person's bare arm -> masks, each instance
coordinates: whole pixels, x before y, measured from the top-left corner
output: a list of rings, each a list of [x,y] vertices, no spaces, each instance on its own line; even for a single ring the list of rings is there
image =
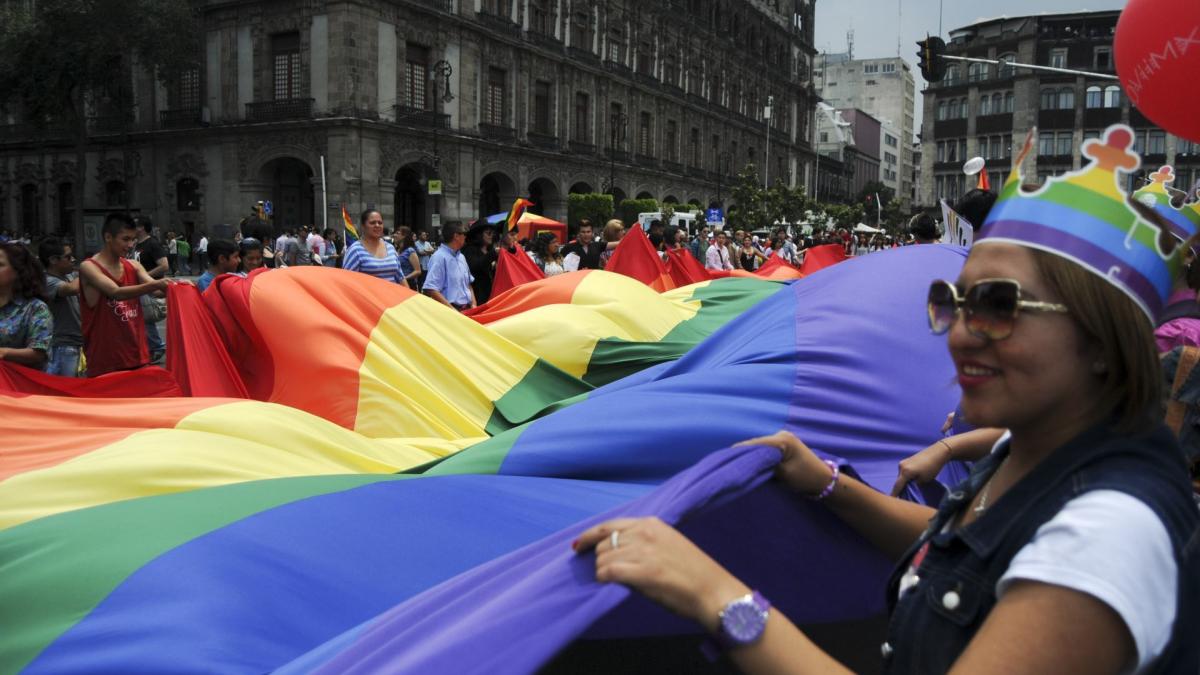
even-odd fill
[[[410,264],[414,271],[405,277],[407,281],[419,277],[422,273],[422,269],[419,260],[419,258],[415,252],[411,252],[408,257]]]
[[[115,300],[123,300],[138,297],[147,293],[166,290],[168,283],[165,279],[156,280],[149,278],[144,269],[138,263],[134,262],[137,270],[140,283],[132,286],[120,286],[100,270],[97,264],[84,264],[80,266],[80,276],[86,283],[105,297]]]
[[[427,295],[433,299],[449,307],[454,308],[453,306],[440,291],[431,288],[423,290]]]
[[[4,361],[14,363],[36,369],[42,368],[47,359],[47,355],[45,351],[32,348],[0,348],[0,361]]]
[[[80,291],[80,282],[78,277],[69,281],[60,282],[57,286],[55,292],[56,297],[66,297],[79,295]]]
[[[935,509],[886,495],[842,473],[833,492],[821,502],[892,560],[897,562],[923,532],[935,513]],[[828,486],[832,478],[832,470],[794,435],[784,430],[771,436],[752,439],[738,445],[763,445],[778,448],[784,456],[777,469],[777,475],[793,490],[805,496],[817,496]]]
[[[155,266],[147,271],[147,274],[153,279],[159,279],[164,277],[169,270],[168,257],[161,257],[155,261]]]

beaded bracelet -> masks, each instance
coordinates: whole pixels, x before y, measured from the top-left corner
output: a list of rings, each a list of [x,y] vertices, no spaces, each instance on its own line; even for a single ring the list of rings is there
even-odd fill
[[[830,496],[834,491],[840,475],[840,466],[835,462],[831,460],[824,460],[824,463],[832,470],[832,477],[830,482],[819,494],[811,498],[817,501],[822,500]]]

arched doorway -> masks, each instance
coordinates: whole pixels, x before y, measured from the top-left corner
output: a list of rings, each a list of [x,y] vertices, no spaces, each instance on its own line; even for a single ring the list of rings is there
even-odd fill
[[[673,195],[669,195],[663,198],[663,203],[677,204],[679,200]]]
[[[610,194],[612,195],[614,208],[618,207],[623,200],[627,199],[627,194],[621,189],[617,187],[612,187],[610,190]]]
[[[276,231],[286,228],[295,228],[316,223],[314,207],[314,194],[312,182],[313,171],[305,161],[289,157],[282,157],[266,163],[260,171],[260,181],[268,186],[273,206],[272,222]]]
[[[527,209],[533,213],[558,220],[565,218],[564,203],[558,186],[551,180],[543,177],[533,180],[528,186],[527,192],[528,198],[534,204]]]
[[[572,185],[569,190],[569,194],[589,194],[593,193],[593,187],[588,183],[580,181],[582,182],[577,182]]]
[[[650,199],[656,199],[650,192],[646,191],[642,191],[637,194],[637,200]]]
[[[418,231],[427,229],[429,222],[426,195],[427,178],[425,168],[418,164],[409,164],[400,168],[395,177],[396,183],[394,198],[394,226],[406,225]]]
[[[482,218],[509,210],[516,198],[516,189],[514,181],[502,172],[492,172],[482,178],[479,186],[478,217]]]

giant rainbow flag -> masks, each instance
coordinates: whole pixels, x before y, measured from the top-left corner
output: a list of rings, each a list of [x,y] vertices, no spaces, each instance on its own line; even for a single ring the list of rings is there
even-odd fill
[[[172,290],[190,320],[172,324],[172,344],[186,347],[189,367],[175,371],[188,395],[133,399],[0,394],[5,443],[0,448],[0,672],[531,672],[544,667],[573,670],[590,644],[631,646],[630,640],[692,641],[697,631],[619,587],[595,584],[588,557],[571,554],[568,544],[587,524],[618,514],[657,515],[681,528],[800,623],[866,620],[881,613],[887,563],[818,505],[785,494],[770,478],[777,452],[729,445],[785,427],[880,490],[891,486],[897,461],[929,443],[958,398],[944,342],[925,326],[922,297],[931,278],[955,278],[965,254],[945,246],[903,248],[851,260],[788,284],[753,278],[717,279],[659,294],[633,279],[604,272],[578,272],[517,286],[469,318],[395,285],[340,270],[302,267],[218,280],[202,297],[189,288]]]

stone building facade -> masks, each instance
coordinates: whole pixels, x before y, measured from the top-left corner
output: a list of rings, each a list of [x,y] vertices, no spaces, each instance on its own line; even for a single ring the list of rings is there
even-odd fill
[[[506,210],[517,196],[532,198],[537,212],[563,220],[571,192],[611,192],[615,198],[642,197],[708,204],[745,164],[769,162],[772,181],[802,184],[811,168],[813,1],[809,0],[368,0],[358,1],[209,0],[203,4],[204,48],[194,74],[165,86],[142,72],[131,76],[137,104],[118,122],[97,117],[88,140],[84,218],[93,225],[103,212],[119,207],[154,216],[163,229],[217,232],[241,220],[256,200],[272,201],[276,227],[339,222],[343,203],[353,215],[365,207],[380,208],[389,227],[403,223],[424,229],[447,219],[463,220]],[[65,135],[31,129],[11,116],[0,125],[0,226],[39,232],[70,232],[75,150]],[[769,148],[763,110],[769,95],[774,99]]]
[[[1032,183],[1081,167],[1080,147],[1084,139],[1098,137],[1108,125],[1122,121],[1135,129],[1135,149],[1143,156],[1143,168],[1129,180],[1140,188],[1143,177],[1163,164],[1173,164],[1176,173],[1175,188],[1186,189],[1200,179],[1200,145],[1166,134],[1132,106],[1116,80],[1064,73],[1038,71],[1002,65],[950,62],[943,82],[931,84],[925,93],[922,138],[921,203],[932,206],[942,197],[952,202],[974,186],[976,178],[963,176],[962,167],[967,158],[984,157],[992,188],[998,190],[1011,170],[1011,164],[1030,128],[1038,128],[1038,142],[1023,168],[1024,181]],[[1120,11],[1101,11],[993,19],[951,31],[947,54],[1064,68],[1114,76],[1113,38]]]
[[[885,161],[882,165],[878,179],[893,190],[898,197],[907,201],[913,189],[910,179],[913,165],[913,158],[910,147],[915,131],[915,81],[909,65],[904,59],[897,57],[865,59],[853,59],[847,54],[826,54],[816,58],[813,84],[824,101],[837,108],[863,110],[898,132],[897,144],[884,151],[896,157],[895,168],[884,171]]]

